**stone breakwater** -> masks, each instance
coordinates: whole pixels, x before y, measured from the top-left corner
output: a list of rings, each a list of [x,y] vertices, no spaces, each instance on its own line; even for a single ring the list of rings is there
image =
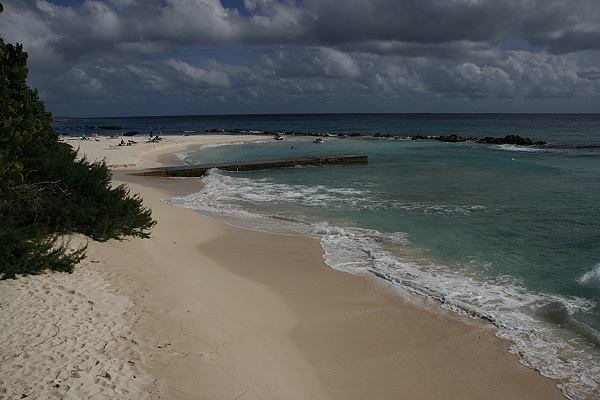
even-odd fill
[[[314,156],[294,158],[272,159],[268,160],[246,161],[230,163],[220,163],[191,166],[182,166],[164,167],[132,172],[131,175],[144,176],[177,177],[195,177],[202,176],[209,170],[214,168],[226,171],[246,171],[261,170],[277,168],[286,168],[298,166],[337,165],[344,164],[359,164],[368,162],[368,156],[350,155],[332,155],[330,156]]]

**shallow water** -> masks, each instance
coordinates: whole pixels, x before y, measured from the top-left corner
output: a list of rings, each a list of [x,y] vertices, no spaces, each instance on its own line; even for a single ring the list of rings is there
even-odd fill
[[[561,379],[563,391],[570,398],[599,397],[600,370],[600,234],[600,115],[434,115],[340,115],[169,117],[161,121],[166,133],[192,129],[235,129],[314,132],[334,134],[360,132],[368,137],[326,137],[323,144],[314,144],[309,138],[286,135],[282,142],[265,137],[265,143],[208,146],[182,156],[190,164],[330,154],[358,154],[370,157],[367,165],[292,168],[244,173],[212,172],[204,178],[203,192],[175,199],[170,202],[237,225],[284,234],[317,235],[320,239],[328,266],[353,273],[372,273],[417,293],[438,299],[445,307],[471,316],[488,319],[499,327],[499,335],[513,341],[512,351],[518,354],[522,362],[540,370],[544,375]],[[451,134],[479,137],[515,134],[549,142],[546,146],[536,147],[404,140],[403,135],[428,135]],[[391,138],[373,138],[375,133],[390,134]],[[129,120],[147,125],[150,118]]]

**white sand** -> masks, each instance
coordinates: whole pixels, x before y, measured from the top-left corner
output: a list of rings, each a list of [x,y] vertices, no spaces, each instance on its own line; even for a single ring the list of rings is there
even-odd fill
[[[138,347],[130,332],[130,328],[122,316],[133,303],[126,297],[114,294],[110,284],[93,268],[77,267],[73,274],[57,273],[23,277],[16,280],[0,281],[0,399],[30,398],[35,399],[143,399],[146,386],[151,382],[150,376],[139,368],[140,355]]]
[[[125,182],[135,193],[139,192],[158,222],[150,238],[89,244],[88,257],[72,274],[48,274],[0,282],[0,399],[16,399],[23,395],[37,399],[257,399],[453,399],[562,399],[555,381],[541,377],[537,372],[524,367],[507,350],[508,343],[494,336],[495,330],[488,322],[465,320],[428,301],[422,308],[395,295],[388,284],[328,269],[323,263],[321,246],[315,239],[280,236],[239,229],[166,204],[159,200],[175,190],[174,185],[197,185],[197,180],[133,177],[115,169],[115,183]],[[208,136],[170,137],[159,144],[141,144],[112,149],[104,142],[82,141],[80,151],[93,160],[105,158],[109,165],[131,165],[143,168],[158,166],[162,155],[207,143],[266,139],[259,136]]]
[[[95,244],[105,248],[107,244],[92,243],[87,259],[77,266],[73,274],[54,273],[21,277],[16,280],[0,281],[0,399],[138,399],[151,398],[147,387],[153,380],[147,372],[147,367],[140,368],[139,348],[130,330],[139,319],[132,311],[128,316],[129,323],[122,317],[133,304],[127,296],[114,294],[119,288],[110,285],[105,279],[108,275],[105,270],[96,268],[98,261],[91,258]],[[116,146],[121,139],[81,140],[65,140],[91,161],[105,160],[113,168],[138,166],[145,155],[148,159],[147,166],[158,165],[149,155],[157,149],[177,151],[196,148],[203,144],[263,140],[263,137],[210,135],[186,136],[169,136],[157,143],[140,142],[131,146]],[[73,238],[73,244],[86,242],[84,238]]]
[[[271,136],[243,135],[220,135],[213,134],[209,135],[192,135],[188,136],[180,135],[174,135],[162,136],[163,140],[156,142],[148,142],[142,137],[132,137],[136,144],[118,146],[121,141],[121,136],[117,139],[110,139],[106,137],[99,138],[98,141],[91,139],[83,140],[70,138],[63,140],[78,151],[79,156],[84,156],[91,161],[99,161],[104,159],[109,167],[114,168],[130,168],[138,166],[143,158],[147,157],[149,153],[159,149],[163,152],[173,152],[181,151],[187,148],[191,149],[198,148],[202,145],[210,144],[270,140]],[[127,138],[123,138],[127,142]]]

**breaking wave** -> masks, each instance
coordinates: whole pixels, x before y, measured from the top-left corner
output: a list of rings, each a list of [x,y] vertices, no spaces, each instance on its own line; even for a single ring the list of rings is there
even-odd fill
[[[579,284],[584,287],[591,288],[600,288],[600,263],[598,263],[593,270],[590,271],[581,276],[579,280]]]

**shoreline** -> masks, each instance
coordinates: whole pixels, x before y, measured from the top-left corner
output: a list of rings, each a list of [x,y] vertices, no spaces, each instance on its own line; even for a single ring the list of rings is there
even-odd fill
[[[407,293],[382,280],[335,271],[324,264],[320,244],[315,238],[282,236],[237,228],[164,203],[159,199],[198,190],[202,183],[198,179],[133,177],[125,174],[132,168],[115,167],[112,180],[117,184],[125,183],[133,193],[139,193],[158,222],[149,239],[129,239],[104,243],[90,242],[88,257],[77,270],[90,270],[111,284],[104,292],[131,302],[122,312],[127,323],[123,330],[99,337],[117,343],[120,335],[125,336],[127,346],[115,346],[110,358],[120,360],[139,354],[126,362],[141,379],[136,387],[144,394],[121,394],[123,384],[102,386],[97,374],[87,379],[91,386],[100,385],[106,393],[120,393],[120,398],[183,399],[197,398],[242,399],[391,399],[400,397],[426,399],[452,398],[463,399],[494,398],[563,399],[556,382],[520,364],[515,356],[508,352],[509,342],[495,336],[496,328],[486,321],[472,320],[445,310],[436,302]],[[173,138],[171,142],[140,153],[137,149],[130,149],[137,170],[179,162],[173,154],[201,144]],[[205,140],[238,141],[237,137],[215,135]],[[36,279],[48,281],[52,274],[18,279],[15,283]],[[71,386],[62,393],[67,398],[76,398]],[[72,377],[66,377],[59,388],[50,389],[60,392]],[[71,282],[78,275],[59,275]],[[40,357],[32,348],[29,360]]]

